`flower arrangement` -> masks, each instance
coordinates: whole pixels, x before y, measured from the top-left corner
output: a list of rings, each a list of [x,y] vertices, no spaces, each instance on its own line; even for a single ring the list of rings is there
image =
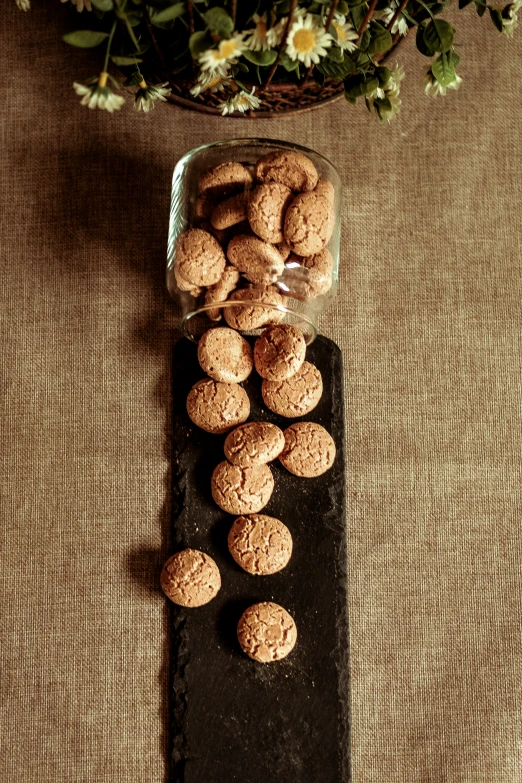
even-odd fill
[[[83,105],[113,112],[124,103],[119,83],[109,69],[113,65],[125,76],[125,87],[135,87],[134,108],[148,113],[158,101],[177,100],[187,105],[209,106],[227,116],[237,112],[253,116],[264,109],[282,86],[293,89],[293,99],[299,104],[305,91],[312,89],[318,101],[327,89],[334,97],[343,92],[348,102],[355,105],[360,98],[381,124],[392,120],[401,108],[400,83],[405,74],[399,65],[389,68],[383,62],[406,35],[414,33],[417,49],[431,61],[424,75],[424,90],[430,96],[445,95],[449,89],[457,89],[463,79],[456,73],[460,58],[456,50],[454,27],[441,17],[451,0],[257,0],[253,2],[198,0],[172,3],[165,0],[70,0],[78,12],[85,11],[81,18],[82,27],[64,35],[65,42],[77,48],[104,47],[103,62],[100,73],[73,85]],[[486,13],[498,32],[512,37],[522,0],[516,0],[500,7],[483,0],[458,0],[460,10],[471,5],[481,18]],[[31,0],[15,0],[22,10],[29,10]],[[150,83],[160,73],[159,83]]]

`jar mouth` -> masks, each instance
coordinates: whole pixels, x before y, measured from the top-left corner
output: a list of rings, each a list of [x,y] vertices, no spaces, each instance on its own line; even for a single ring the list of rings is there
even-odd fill
[[[222,310],[234,307],[243,306],[250,308],[261,308],[265,311],[269,310],[280,313],[282,317],[277,321],[272,321],[271,323],[285,323],[294,325],[300,329],[308,346],[316,339],[318,333],[317,326],[308,315],[285,305],[253,300],[244,300],[236,299],[232,301],[215,302],[210,304],[203,304],[186,313],[183,317],[181,323],[182,334],[196,344],[203,334],[210,329],[220,326],[228,326],[227,322],[223,324],[219,321],[211,322],[207,315],[208,311],[217,309]],[[250,328],[236,330],[244,336],[259,336],[266,327],[270,325],[270,317],[267,317],[266,321],[261,325]]]

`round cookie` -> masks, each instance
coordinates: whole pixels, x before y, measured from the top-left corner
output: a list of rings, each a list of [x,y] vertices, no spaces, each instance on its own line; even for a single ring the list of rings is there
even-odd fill
[[[253,232],[263,240],[272,243],[284,243],[283,231],[284,218],[287,207],[293,198],[291,189],[277,182],[268,182],[257,186],[251,194],[248,206],[248,221]]]
[[[306,350],[306,343],[302,332],[295,326],[288,324],[277,324],[268,327],[256,341],[254,348],[254,364],[259,375],[267,380],[280,381],[289,378],[299,370],[305,360]]]
[[[285,442],[282,430],[274,424],[267,422],[248,422],[235,429],[227,435],[224,445],[224,452],[227,459],[230,463],[241,467],[256,466],[267,463],[277,458],[284,448]]]
[[[189,293],[196,298],[202,293],[202,289],[200,286],[196,286],[191,283],[187,281],[180,275],[178,267],[175,264],[173,268],[174,274],[174,278],[177,286],[180,291]]]
[[[221,586],[220,572],[214,560],[206,554],[198,550],[186,549],[173,555],[165,562],[160,577],[161,587],[167,597],[178,605],[186,607],[196,607],[204,605],[215,597]]]
[[[271,307],[264,307],[259,304],[228,306],[222,308],[224,317],[228,325],[237,330],[252,330],[270,323],[278,322],[285,316],[284,312]],[[284,305],[285,301],[283,296],[272,286],[256,286],[252,285],[247,288],[234,290],[228,298],[228,302],[239,301],[246,301],[261,302],[274,305]]]
[[[307,278],[302,284],[304,297],[311,298],[327,293],[330,289],[332,284],[333,264],[333,257],[329,250],[325,247],[322,251],[312,256],[302,258],[295,255],[291,255],[288,260],[289,264],[295,262],[308,270]]]
[[[235,330],[225,327],[218,327],[210,329],[202,335],[198,343],[198,360],[203,370],[214,380],[226,383],[239,383],[245,380],[250,374],[253,368],[252,350],[248,342]]]
[[[294,198],[286,211],[284,226],[284,239],[294,253],[302,257],[316,255],[324,248],[331,237],[335,223],[335,215],[332,202],[328,195],[321,191],[314,191],[306,193],[301,193]]]
[[[198,182],[198,190],[200,194],[205,194],[214,198],[226,197],[242,191],[250,187],[253,181],[252,175],[248,168],[240,163],[234,162],[225,162],[214,167],[201,175]]]
[[[278,182],[288,187],[295,192],[312,191],[316,186],[318,179],[318,174],[314,164],[307,156],[300,152],[288,150],[277,150],[264,156],[257,161],[255,168],[255,176],[261,182]]]
[[[288,379],[280,381],[263,380],[261,390],[264,403],[270,410],[279,415],[290,418],[295,418],[306,415],[317,406],[322,396],[323,386],[321,372],[312,364],[305,361],[297,373]]]
[[[268,284],[274,282],[284,272],[284,260],[275,246],[256,237],[250,235],[240,234],[231,239],[227,248],[227,258],[235,267],[239,269],[250,282],[260,284]]]
[[[284,261],[286,262],[289,257],[291,253],[291,250],[284,240],[283,241],[276,244],[276,246]]]
[[[238,565],[246,571],[255,575],[270,575],[283,569],[289,562],[292,552],[293,541],[290,531],[280,520],[264,515],[254,514],[249,516],[241,516],[234,521],[228,536],[228,547],[231,554]]]
[[[250,402],[247,394],[242,387],[234,383],[224,383],[208,378],[199,381],[194,385],[188,395],[186,403],[187,411],[189,416],[196,426],[212,434],[221,434],[246,421],[250,412]]]
[[[274,480],[270,468],[266,465],[242,468],[223,461],[214,469],[211,480],[211,486],[212,496],[217,505],[225,512],[236,515],[254,513],[259,512],[268,502],[274,489]]]
[[[284,467],[293,474],[302,477],[317,477],[331,468],[335,459],[336,451],[335,444],[330,434],[321,425],[310,422],[296,422],[288,427],[284,432],[285,438],[285,447],[279,458]]]
[[[190,229],[179,235],[176,245],[175,264],[181,277],[195,286],[208,286],[217,283],[220,279],[224,271],[226,262],[225,255],[218,241],[209,233],[201,229]]]
[[[196,198],[194,205],[194,218],[200,220],[209,220],[216,203],[215,199],[206,194]]]
[[[265,663],[283,659],[289,654],[295,645],[297,638],[297,630],[294,620],[284,608],[273,602],[262,602],[251,606],[245,610],[239,621],[237,629],[238,640],[242,649],[248,656],[261,663]]]
[[[229,228],[246,220],[247,216],[248,194],[244,192],[234,195],[217,205],[212,211],[210,220],[214,229],[223,230]]]
[[[224,270],[220,280],[215,284],[207,288],[205,295],[205,304],[208,305],[225,301],[229,295],[236,287],[240,279],[240,272],[233,265],[227,265]],[[216,321],[221,320],[221,308],[211,308],[206,311],[207,315],[211,320]]]

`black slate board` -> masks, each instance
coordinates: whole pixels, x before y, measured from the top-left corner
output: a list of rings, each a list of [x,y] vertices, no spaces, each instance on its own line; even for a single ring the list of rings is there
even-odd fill
[[[322,424],[334,437],[338,453],[332,470],[315,479],[293,477],[277,461],[271,464],[275,479],[275,492],[263,512],[281,519],[292,531],[294,546],[291,562],[284,570],[272,576],[256,577],[243,572],[229,555],[226,540],[233,517],[226,515],[211,500],[210,475],[223,456],[224,436],[210,435],[195,427],[186,414],[185,399],[192,385],[204,375],[197,362],[196,346],[185,339],[177,343],[173,354],[174,435],[173,528],[174,551],[188,546],[205,551],[215,559],[222,575],[222,589],[216,598],[204,607],[188,610],[171,605],[173,710],[173,782],[185,783],[349,783],[349,691],[346,542],[344,483],[342,362],[340,350],[332,341],[319,336],[307,350],[307,357],[323,374],[324,394],[317,408],[305,418]],[[236,638],[236,626],[242,612],[249,604],[270,599],[284,606],[295,619],[298,631],[297,645],[285,661],[262,665],[242,654]],[[269,420],[284,428],[294,421],[274,415],[264,407],[260,392],[261,379],[254,372],[244,385],[252,402],[250,420]]]

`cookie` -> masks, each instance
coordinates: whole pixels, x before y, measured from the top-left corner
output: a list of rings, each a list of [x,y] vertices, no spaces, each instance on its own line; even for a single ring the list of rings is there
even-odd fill
[[[254,347],[254,364],[258,373],[262,378],[274,381],[281,381],[291,377],[299,370],[305,360],[306,350],[306,343],[302,332],[295,326],[288,324],[278,324],[267,327],[256,341]]]
[[[242,468],[223,461],[215,469],[212,475],[211,482],[212,497],[219,507],[227,513],[237,515],[255,513],[265,507],[271,496],[274,486],[274,480],[270,468],[266,465]]]
[[[174,278],[177,286],[180,291],[187,292],[196,298],[201,294],[203,289],[199,286],[196,286],[184,279],[180,273],[178,267],[174,264],[173,270],[174,274]]]
[[[212,434],[222,434],[246,421],[250,412],[250,402],[247,394],[242,387],[234,383],[224,383],[208,378],[197,382],[192,388],[188,395],[186,403],[187,411],[189,416],[196,426]]]
[[[195,198],[194,207],[194,218],[198,220],[209,220],[212,212],[216,205],[216,200],[207,194]]]
[[[318,174],[314,164],[307,156],[300,152],[288,150],[277,150],[264,156],[257,161],[255,168],[255,176],[261,182],[278,182],[296,192],[311,191],[315,188],[318,180]]]
[[[279,458],[284,467],[293,474],[302,477],[317,477],[331,468],[335,459],[336,451],[335,444],[331,436],[321,425],[310,422],[296,422],[288,427],[284,432],[285,440],[285,447]]]
[[[233,265],[227,265],[224,270],[220,280],[215,284],[207,288],[205,295],[205,304],[208,305],[225,301],[229,295],[236,287],[240,279],[240,272]],[[221,320],[221,308],[211,308],[206,311],[207,315],[211,320],[216,321]]]
[[[242,301],[251,301],[257,303],[250,305],[223,306],[223,314],[226,321],[232,328],[245,331],[255,329],[270,323],[278,322],[285,316],[284,311],[277,310],[276,306],[284,305],[285,301],[283,296],[272,286],[256,286],[252,285],[247,288],[234,290],[228,299],[229,302]],[[271,304],[275,307],[264,307],[258,303]]]
[[[223,274],[226,262],[225,255],[218,241],[209,233],[201,229],[190,229],[179,235],[176,245],[175,260],[175,265],[181,277],[195,286],[208,286],[217,283]]]
[[[284,261],[277,248],[271,244],[251,235],[240,234],[231,239],[227,248],[227,259],[251,282],[257,284],[269,284],[275,282],[284,270]]]
[[[283,243],[284,239],[283,232],[284,218],[287,207],[293,198],[292,190],[279,182],[267,182],[256,187],[251,193],[248,205],[248,221],[253,232],[262,239],[270,243]]]
[[[275,413],[284,417],[295,418],[306,415],[317,406],[322,396],[323,388],[321,373],[313,364],[305,361],[296,374],[285,380],[279,381],[263,380],[261,389],[263,400],[266,406]]]
[[[198,192],[214,198],[221,198],[229,196],[249,188],[253,181],[252,175],[248,168],[240,163],[234,162],[225,162],[214,167],[201,175],[198,181]]]
[[[243,192],[230,197],[216,206],[211,213],[210,221],[215,230],[223,230],[231,227],[247,219],[248,197],[248,193]]]
[[[255,466],[267,463],[277,458],[284,448],[285,442],[284,435],[280,428],[269,422],[248,422],[233,430],[227,437],[224,444],[224,453],[229,462],[240,467]]]
[[[225,327],[218,327],[209,330],[203,334],[198,343],[198,360],[203,370],[212,378],[217,381],[227,383],[239,383],[245,380],[250,374],[253,368],[252,350],[249,343],[235,330]]]
[[[214,560],[206,554],[200,551],[192,549],[186,549],[173,555],[165,562],[160,577],[161,588],[170,600],[183,607],[198,607],[207,603],[215,597],[221,586],[220,572]]]
[[[311,191],[297,195],[290,204],[285,214],[284,231],[284,239],[297,256],[311,256],[317,254],[324,248],[331,237],[335,223],[335,213],[329,196],[322,192]]]
[[[284,608],[273,602],[263,602],[249,606],[245,611],[238,622],[237,633],[239,643],[243,651],[251,658],[261,663],[271,662],[283,659],[291,652],[297,640],[297,630],[294,620]]]
[[[228,546],[230,553],[238,565],[249,573],[256,575],[270,575],[283,569],[289,562],[292,552],[293,541],[290,531],[280,520],[264,515],[254,514],[249,516],[242,516],[235,519],[228,535]]]
[[[284,240],[283,241],[276,244],[276,246],[280,254],[285,262],[286,262],[289,257],[291,253],[291,250]]]
[[[292,254],[287,261],[289,265],[296,263],[309,271],[306,276],[300,283],[300,290],[303,299],[307,299],[322,295],[328,292],[331,288],[333,276],[333,256],[326,247],[317,254],[303,258]]]

